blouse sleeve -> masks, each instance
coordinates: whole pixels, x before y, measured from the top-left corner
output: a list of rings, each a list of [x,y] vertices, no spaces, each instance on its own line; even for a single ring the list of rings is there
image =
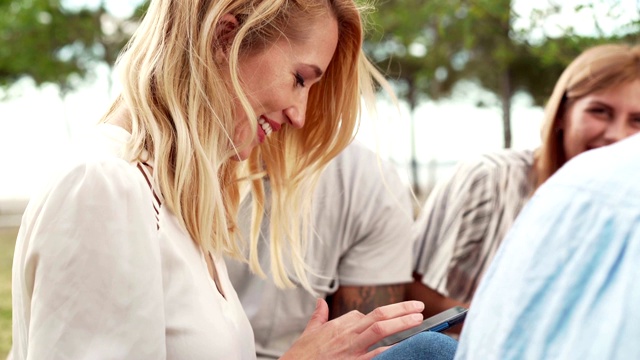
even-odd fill
[[[496,215],[493,211],[495,204],[495,186],[490,185],[493,183],[491,172],[486,169],[481,162],[467,162],[459,165],[452,177],[434,189],[427,200],[419,218],[416,223],[418,234],[416,242],[416,272],[422,275],[422,283],[445,295],[465,302],[470,301],[473,291],[471,284],[475,283],[476,273],[476,261],[480,258],[480,254],[471,254],[479,250],[492,216]]]
[[[41,359],[97,359],[110,358],[161,359],[165,357],[165,331],[161,264],[155,216],[150,190],[135,168],[121,160],[109,160],[77,166],[63,177],[26,212],[17,242],[14,266],[14,304],[22,305],[23,318],[18,314],[18,324],[14,324],[14,338],[18,329],[18,342],[14,341],[14,356],[18,358]]]

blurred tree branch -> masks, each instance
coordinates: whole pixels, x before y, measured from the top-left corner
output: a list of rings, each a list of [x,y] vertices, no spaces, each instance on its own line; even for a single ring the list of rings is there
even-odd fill
[[[115,17],[107,11],[104,0],[100,4],[95,10],[86,8],[71,10],[63,7],[60,0],[0,0],[0,88],[8,89],[22,78],[31,78],[37,87],[47,83],[56,84],[62,96],[79,85],[80,80],[87,78],[98,63],[103,62],[112,67],[118,54],[136,28],[139,18],[146,8],[146,4],[140,5],[130,18],[122,19]]]
[[[59,1],[49,0],[5,0],[0,3],[0,71],[0,87],[9,87],[23,77],[29,77],[38,85],[45,83],[55,83],[63,93],[73,87],[73,77],[81,78],[87,75],[96,56],[93,50],[94,40],[100,33],[100,27],[91,11],[84,9],[76,11],[70,11],[62,7]]]

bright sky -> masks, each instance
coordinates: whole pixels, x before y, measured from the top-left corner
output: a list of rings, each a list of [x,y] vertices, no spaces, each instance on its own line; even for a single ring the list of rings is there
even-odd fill
[[[40,183],[39,172],[52,168],[71,151],[72,144],[80,139],[84,131],[98,120],[109,104],[112,96],[108,94],[107,70],[100,67],[96,81],[71,94],[63,102],[57,95],[56,89],[50,86],[35,90],[29,81],[24,81],[12,90],[13,98],[0,103],[0,180],[0,200],[27,198]],[[497,108],[476,108],[472,101],[446,101],[437,103],[429,102],[420,106],[415,113],[416,136],[418,161],[424,165],[433,160],[443,163],[436,177],[440,176],[450,168],[454,161],[483,152],[498,150],[502,147],[501,111]],[[400,116],[382,101],[380,105],[380,121],[375,123],[366,119],[357,138],[375,150],[377,144],[381,155],[398,163],[400,172],[408,179],[408,165],[411,153],[410,144],[410,115],[404,107]],[[539,128],[543,109],[531,107],[527,97],[516,98],[512,112],[513,148],[534,148],[539,142]],[[114,0],[107,3],[114,5],[109,9],[119,15],[127,15],[136,0]],[[94,7],[101,0],[65,0],[68,5],[79,6],[86,4]],[[515,11],[523,13],[530,11],[531,1],[519,1]],[[637,14],[634,0],[618,0],[626,6]],[[423,184],[427,179],[426,169],[420,174]],[[564,18],[558,17],[558,24],[566,23],[566,13]],[[549,24],[551,31],[557,25]],[[565,3],[578,3],[574,0]]]

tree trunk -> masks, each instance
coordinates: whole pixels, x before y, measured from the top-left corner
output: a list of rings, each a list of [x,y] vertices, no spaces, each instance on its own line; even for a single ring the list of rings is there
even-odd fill
[[[504,148],[510,148],[512,144],[511,116],[511,102],[512,94],[510,73],[509,68],[503,72],[502,77],[502,104],[503,126],[503,130]]]
[[[416,144],[415,124],[416,118],[415,113],[415,109],[417,105],[417,90],[414,85],[412,81],[409,81],[409,86],[408,99],[410,114],[410,130],[411,144],[410,142],[411,150],[411,162],[412,188],[415,195],[419,199],[422,193],[419,181],[419,177]]]

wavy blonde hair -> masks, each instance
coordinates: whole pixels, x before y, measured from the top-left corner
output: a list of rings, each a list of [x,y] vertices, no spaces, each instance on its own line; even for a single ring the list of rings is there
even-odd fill
[[[544,120],[542,130],[542,146],[537,150],[535,167],[536,173],[535,188],[539,187],[561,167],[567,162],[563,141],[563,132],[560,127],[562,119],[570,105],[577,100],[592,93],[612,88],[635,80],[640,79],[640,46],[633,46],[625,44],[604,44],[587,49],[572,62],[565,70],[557,82],[545,108]]]
[[[351,0],[152,0],[146,15],[118,61],[124,90],[103,119],[107,119],[119,108],[127,109],[131,119],[130,159],[142,159],[147,152],[154,160],[154,180],[164,199],[164,204],[174,213],[191,237],[205,250],[243,259],[245,249],[238,240],[237,221],[242,179],[250,182],[254,205],[249,246],[249,264],[256,273],[263,274],[258,261],[257,246],[260,225],[265,209],[270,214],[271,244],[271,273],[277,285],[292,286],[289,276],[294,275],[308,288],[304,258],[309,223],[311,194],[323,167],[351,142],[359,122],[361,96],[370,101],[374,98],[373,78],[384,81],[367,60],[362,51],[363,35],[361,12],[364,8]],[[287,127],[271,135],[266,142],[254,150],[245,164],[232,160],[238,148],[248,144],[234,144],[232,139],[238,118],[233,112],[235,98],[243,105],[254,134],[257,127],[257,119],[242,88],[237,69],[239,58],[262,50],[282,36],[291,39],[304,33],[307,22],[330,13],[337,20],[339,32],[337,49],[322,79],[310,89],[304,128],[299,130]],[[230,46],[216,36],[216,28],[225,14],[233,14],[239,23]],[[219,66],[214,60],[219,46],[228,46],[228,67]],[[266,209],[262,179],[265,175],[270,178],[272,190],[271,205]],[[223,82],[225,69],[230,72],[231,84]]]

